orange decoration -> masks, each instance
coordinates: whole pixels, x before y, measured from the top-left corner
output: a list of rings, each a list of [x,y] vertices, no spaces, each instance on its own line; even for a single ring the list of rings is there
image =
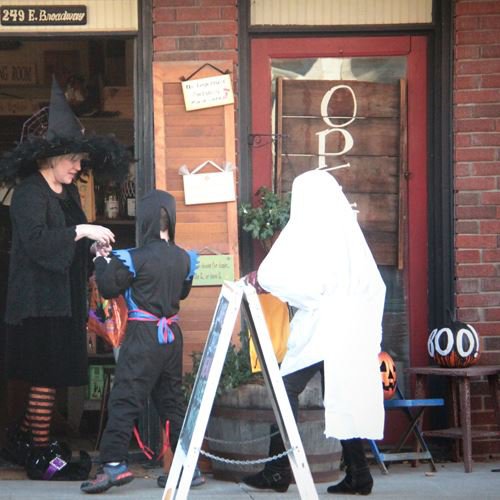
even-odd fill
[[[104,299],[99,293],[94,275],[89,278],[89,314],[87,324],[87,329],[103,338],[108,344],[114,348],[119,347],[123,340],[127,323],[128,313],[127,305],[123,296],[112,299]]]
[[[480,341],[479,336],[475,329],[469,324],[458,322],[454,322],[449,325],[434,329],[429,335],[428,344],[428,352],[431,358],[435,360],[437,364],[443,367],[454,368],[462,368],[470,366],[476,363],[479,359],[480,351]]]
[[[382,384],[384,396],[385,400],[391,399],[396,391],[397,384],[396,367],[394,361],[390,355],[387,352],[381,351],[378,356],[380,364],[380,369],[382,380]]]

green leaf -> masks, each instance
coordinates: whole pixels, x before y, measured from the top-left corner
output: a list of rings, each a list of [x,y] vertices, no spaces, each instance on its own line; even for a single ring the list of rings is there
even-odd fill
[[[290,212],[291,196],[289,192],[281,197],[265,187],[261,187],[257,192],[259,199],[259,206],[253,207],[249,204],[241,204],[238,211],[240,218],[242,229],[251,234],[252,238],[259,240],[264,240],[272,237],[278,231],[282,230],[289,220]]]

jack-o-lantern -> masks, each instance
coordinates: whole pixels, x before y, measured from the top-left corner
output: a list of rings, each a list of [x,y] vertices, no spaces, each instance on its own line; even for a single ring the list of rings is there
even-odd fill
[[[479,358],[479,337],[476,331],[471,325],[459,322],[454,322],[450,325],[434,329],[430,334],[428,340],[428,352],[431,358],[435,360],[437,364],[443,367],[456,368],[461,368],[470,366],[476,363]]]
[[[397,384],[396,367],[394,361],[390,355],[386,351],[381,351],[378,356],[380,365],[380,369],[382,381],[383,392],[385,400],[391,399],[396,391]]]

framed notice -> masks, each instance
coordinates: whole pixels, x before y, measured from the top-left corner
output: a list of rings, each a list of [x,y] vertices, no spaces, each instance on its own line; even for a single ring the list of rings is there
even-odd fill
[[[237,282],[225,282],[222,287],[210,328],[177,446],[164,491],[162,500],[184,500],[188,498],[189,489],[199,454],[229,345],[239,311],[242,305],[262,368],[264,378],[284,443],[289,452],[288,456],[301,499],[314,500],[318,497],[307,461],[298,430],[279,370],[267,327],[255,289],[241,280]]]
[[[232,87],[231,78],[229,74],[225,74],[218,76],[210,77],[193,80],[187,80],[182,82],[182,88],[186,111],[190,111],[195,110],[225,105],[234,103],[234,97]]]

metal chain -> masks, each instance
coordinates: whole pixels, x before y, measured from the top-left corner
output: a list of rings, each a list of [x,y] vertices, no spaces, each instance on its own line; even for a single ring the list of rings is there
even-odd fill
[[[276,432],[259,437],[247,440],[238,441],[234,441],[224,440],[216,438],[213,438],[206,436],[204,438],[207,442],[211,442],[223,444],[230,444],[237,445],[257,442],[260,441],[266,440],[274,436],[279,434],[279,431],[274,431]]]
[[[200,454],[217,461],[224,463],[243,466],[247,465],[264,464],[278,459],[288,455],[293,450],[291,448],[279,454],[269,457],[259,459],[251,460],[240,460],[228,459],[223,457],[217,456],[209,452],[200,449]]]

